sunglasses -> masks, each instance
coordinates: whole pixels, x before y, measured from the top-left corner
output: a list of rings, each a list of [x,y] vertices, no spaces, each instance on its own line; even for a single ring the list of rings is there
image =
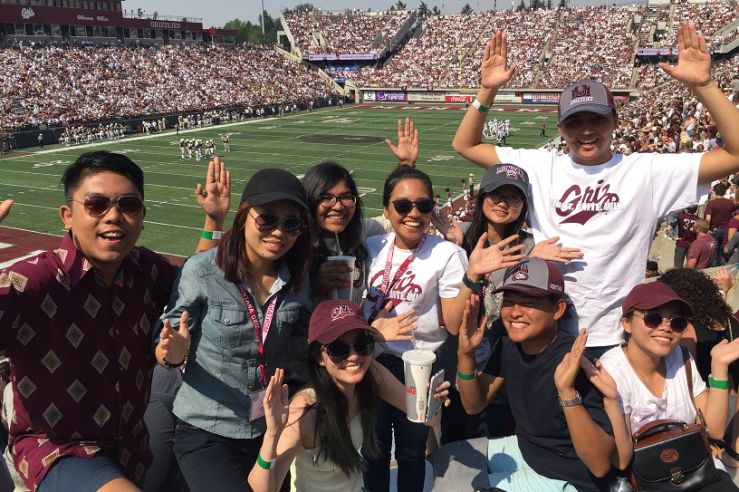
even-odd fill
[[[323,348],[332,361],[342,361],[348,358],[353,350],[358,356],[368,356],[373,353],[375,345],[375,338],[367,333],[362,335],[358,335],[354,340],[352,347],[342,340],[338,339],[330,343],[323,346]]]
[[[419,212],[424,214],[432,212],[435,204],[433,200],[429,198],[424,198],[424,199],[413,201],[406,199],[398,199],[391,202],[396,210],[399,214],[408,214],[415,205]]]
[[[668,321],[671,329],[676,332],[682,332],[687,328],[688,322],[688,318],[681,316],[663,316],[659,311],[649,310],[642,314],[635,311],[633,314],[642,319],[647,327],[654,329],[658,328],[665,320]]]
[[[92,217],[98,218],[103,216],[114,206],[123,214],[132,218],[138,217],[141,213],[143,209],[143,203],[142,199],[136,196],[126,195],[112,198],[102,195],[87,195],[83,201],[70,200],[82,204],[87,214]]]
[[[321,206],[328,208],[332,208],[338,201],[345,207],[351,207],[355,205],[357,200],[356,196],[349,192],[337,196],[332,194],[324,194],[319,197],[319,202]]]
[[[523,202],[523,198],[519,195],[515,193],[511,193],[505,194],[498,192],[493,191],[485,196],[488,198],[495,204],[499,203],[503,201],[509,206],[515,207],[520,206]]]
[[[259,232],[264,233],[270,232],[278,228],[290,235],[300,235],[306,227],[306,225],[300,218],[292,217],[281,219],[275,215],[268,213],[263,213],[251,216],[255,221],[256,226]]]

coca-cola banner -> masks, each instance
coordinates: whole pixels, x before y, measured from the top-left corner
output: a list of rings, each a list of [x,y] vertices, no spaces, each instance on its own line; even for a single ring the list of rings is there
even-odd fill
[[[446,95],[444,101],[447,103],[471,103],[475,100],[475,95],[469,94],[461,95],[463,94],[454,94],[450,95]]]
[[[406,93],[398,92],[376,92],[376,101],[383,102],[405,102],[407,97]]]

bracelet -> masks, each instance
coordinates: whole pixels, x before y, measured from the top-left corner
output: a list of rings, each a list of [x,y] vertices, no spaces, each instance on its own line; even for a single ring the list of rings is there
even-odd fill
[[[727,380],[720,380],[714,379],[709,373],[708,380],[708,386],[711,388],[721,389],[724,390],[728,390],[729,386],[729,381]]]
[[[265,460],[261,457],[261,453],[259,452],[257,456],[256,464],[263,469],[267,470],[271,469],[274,460],[267,461]]]
[[[483,104],[476,98],[475,99],[472,104],[473,107],[479,111],[483,113],[485,113],[489,112],[490,108],[490,107]]]
[[[172,363],[166,360],[166,358],[163,358],[163,366],[168,369],[172,369],[181,367],[186,362],[188,358],[190,353],[190,350],[189,345],[185,355],[180,363]]]
[[[565,400],[560,397],[559,399],[559,403],[562,408],[574,407],[575,406],[582,405],[582,399],[577,391],[576,390],[574,398]]]
[[[212,240],[218,240],[222,239],[223,231],[212,231],[202,230],[200,234],[200,235],[203,239]]]
[[[469,381],[475,379],[476,377],[476,372],[471,373],[467,374],[463,373],[458,370],[457,371],[457,377],[461,380],[465,381]]]
[[[463,284],[476,294],[480,294],[485,283],[484,279],[476,281],[471,280],[465,272],[462,279]]]

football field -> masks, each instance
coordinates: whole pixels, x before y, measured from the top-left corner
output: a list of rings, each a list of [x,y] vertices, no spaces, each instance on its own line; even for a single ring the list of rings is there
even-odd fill
[[[384,179],[395,166],[396,161],[384,142],[385,138],[396,139],[396,120],[410,116],[420,131],[420,154],[417,165],[431,176],[437,193],[446,198],[446,187],[455,196],[462,192],[462,179],[473,172],[478,183],[482,170],[458,156],[451,147],[452,138],[464,113],[461,108],[408,106],[394,107],[366,106],[341,108],[328,109],[273,118],[247,120],[243,122],[183,131],[178,137],[173,131],[151,136],[136,134],[114,142],[105,141],[71,147],[47,146],[43,149],[22,149],[0,157],[0,199],[13,198],[16,202],[11,213],[1,226],[57,235],[64,233],[57,211],[63,199],[59,180],[63,170],[83,152],[102,149],[126,154],[145,171],[147,216],[140,244],[160,252],[186,256],[192,253],[204,218],[192,195],[197,182],[203,182],[208,160],[181,159],[178,146],[179,138],[212,138],[216,144],[216,152],[232,172],[232,210],[236,209],[245,183],[256,170],[267,167],[282,167],[300,176],[314,164],[328,160],[336,161],[351,170],[363,197],[366,217],[382,213],[381,196]],[[528,108],[524,110],[512,108],[505,112],[492,112],[489,118],[510,119],[511,134],[507,144],[518,147],[539,147],[548,139],[538,137],[541,123],[546,122],[548,136],[556,136],[556,113]],[[225,133],[231,135],[231,152],[224,152],[219,135]],[[227,220],[227,228],[233,218],[231,214]]]

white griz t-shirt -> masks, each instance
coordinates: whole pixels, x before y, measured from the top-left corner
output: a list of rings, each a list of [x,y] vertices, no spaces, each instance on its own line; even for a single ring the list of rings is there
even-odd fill
[[[530,179],[529,218],[536,242],[558,235],[563,246],[580,248],[584,255],[582,261],[574,261],[569,265],[561,265],[566,284],[566,292],[574,303],[580,326],[588,329],[588,347],[614,345],[620,342],[621,329],[619,321],[622,302],[631,289],[644,280],[646,262],[657,219],[671,211],[696,203],[701,195],[707,193],[708,185],[698,187],[699,164],[703,154],[671,154],[637,153],[626,156],[617,153],[606,163],[594,167],[576,164],[569,155],[554,155],[544,150],[524,150],[496,147],[500,162],[514,164],[526,170]],[[500,165],[499,172],[506,172],[506,165]]]
[[[425,242],[405,271],[395,283],[390,285],[389,292],[383,304],[391,300],[395,306],[388,316],[396,316],[415,308],[415,316],[419,317],[415,332],[416,348],[434,351],[444,342],[447,336],[446,330],[440,327],[442,318],[440,299],[454,298],[458,295],[463,275],[468,265],[465,250],[437,236],[427,235]],[[398,269],[413,251],[394,247],[395,233],[384,234],[367,238],[367,295],[363,305],[364,317],[369,317],[379,295],[389,249],[394,248],[389,280],[394,279]],[[383,352],[401,356],[403,352],[414,349],[412,341],[396,341],[379,344]]]

